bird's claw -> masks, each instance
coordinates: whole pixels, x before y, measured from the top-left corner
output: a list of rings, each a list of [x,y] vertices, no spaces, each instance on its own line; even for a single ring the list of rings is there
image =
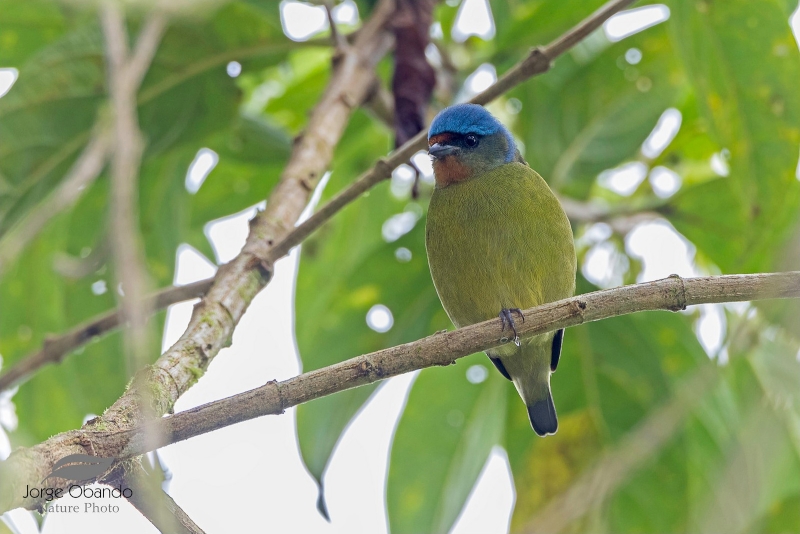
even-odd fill
[[[524,316],[519,308],[502,309],[499,315],[501,322],[501,331],[505,331],[507,325],[514,334],[513,341],[518,348],[520,346],[520,342],[513,316],[514,313],[518,314],[524,323]]]

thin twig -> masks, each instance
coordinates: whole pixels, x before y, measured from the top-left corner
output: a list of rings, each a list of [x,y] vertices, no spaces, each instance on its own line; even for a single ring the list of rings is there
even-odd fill
[[[146,365],[150,358],[150,345],[151,335],[147,327],[147,319],[152,312],[145,297],[149,282],[139,228],[139,173],[144,145],[138,122],[137,92],[140,84],[152,61],[165,28],[163,16],[155,12],[147,18],[132,54],[128,53],[128,38],[124,13],[116,3],[108,1],[101,6],[100,19],[106,45],[108,81],[113,121],[113,156],[111,160],[110,223],[109,234],[115,275],[118,285],[121,316],[128,326],[124,331],[124,345],[131,375]],[[178,519],[186,514],[148,477],[131,474],[127,481],[138,486],[130,500],[163,532],[191,532]],[[146,390],[136,396],[134,409],[149,419],[162,415],[153,410],[152,393]],[[149,432],[143,439],[155,443],[159,441],[158,437]],[[139,462],[129,462],[128,467]]]
[[[130,462],[125,467],[125,473],[121,482],[123,487],[129,487],[132,491],[132,495],[126,499],[163,534],[204,534],[204,532],[172,498],[161,487],[161,480],[149,473],[139,464]]]
[[[390,177],[393,170],[410,159],[415,153],[425,147],[426,132],[422,132],[381,160],[356,179],[350,186],[339,193],[302,223],[286,233],[282,239],[275,241],[265,236],[261,254],[266,267],[285,255],[344,207],[381,181]],[[530,54],[509,71],[517,74],[504,76],[495,84],[474,98],[473,102],[486,103],[526,80],[549,69],[550,62],[565,52],[564,43],[576,42],[576,36],[584,37],[615,13],[634,2],[634,0],[615,0],[608,3],[546,47],[533,49]],[[117,312],[113,311],[100,316],[81,327],[77,327],[63,336],[52,338],[51,349],[44,348],[33,355],[24,357],[0,376],[0,391],[19,383],[44,364],[61,361],[67,351],[71,351],[95,336],[117,327],[119,323]],[[167,288],[157,294],[158,302],[154,309],[161,309],[180,301],[204,295],[214,279],[208,279],[196,283],[197,294],[184,288]],[[319,178],[323,172],[315,172],[314,180]],[[537,69],[530,68],[533,64],[538,65]],[[543,60],[545,51],[547,60]],[[528,71],[526,76],[520,74]]]
[[[54,254],[53,261],[53,268],[56,273],[68,279],[77,280],[81,279],[94,273],[104,265],[108,261],[110,245],[106,236],[103,236],[98,239],[96,244],[85,257],[76,257],[63,251],[59,251]]]
[[[162,15],[152,14],[145,23],[133,54],[129,57],[127,43],[128,39],[123,13],[114,2],[106,2],[101,11],[101,23],[106,42],[110,94],[113,113],[114,150],[111,165],[110,234],[116,278],[125,295],[121,297],[121,313],[129,327],[126,331],[126,347],[132,372],[146,364],[149,358],[149,337],[146,324],[150,312],[145,297],[148,280],[138,228],[138,181],[143,145],[138,124],[136,95],[142,79],[153,58],[164,29],[164,21]]]
[[[123,322],[119,310],[115,309],[91,319],[60,335],[46,338],[41,349],[23,358],[8,368],[0,377],[0,393],[24,381],[44,365],[61,362],[71,351],[116,328]],[[148,297],[145,307],[152,310],[161,310],[175,303],[203,296],[214,281],[210,278],[182,286],[173,286],[160,291]]]
[[[661,216],[656,210],[663,208],[665,202],[652,203],[645,205],[623,205],[612,207],[604,206],[589,202],[583,202],[560,196],[559,200],[569,219],[574,222],[587,223],[605,222],[618,234],[625,235],[639,223],[655,219]]]
[[[507,338],[498,338],[502,334],[499,318],[451,331],[435,334],[419,340],[354,358],[280,382],[272,381],[258,388],[132,428],[112,429],[90,423],[83,429],[62,433],[36,446],[15,451],[5,463],[0,463],[0,513],[16,507],[34,508],[40,504],[36,499],[22,500],[25,484],[35,484],[49,473],[55,460],[70,454],[86,454],[123,459],[140,455],[153,449],[261,416],[282,413],[288,408],[328,395],[427,367],[449,365],[459,358],[510,342]],[[525,321],[518,325],[519,336],[528,337],[588,322],[649,310],[681,310],[690,305],[781,298],[800,298],[800,271],[781,273],[715,276],[684,279],[675,275],[661,280],[589,293],[523,311]],[[145,437],[155,435],[162,441],[156,442]]]
[[[388,128],[394,128],[394,97],[377,79],[361,107],[368,112],[375,118],[380,121]]]
[[[138,88],[141,84],[143,79],[151,64],[157,50],[159,44],[166,28],[166,18],[162,13],[156,12],[150,15],[146,20],[143,27],[140,31],[135,48],[129,59],[127,67],[128,71],[127,75],[129,83],[134,87]]]
[[[325,9],[331,33],[331,39],[333,44],[336,48],[336,53],[341,53],[348,45],[347,41],[343,35],[339,31],[336,24],[333,13],[333,8],[331,0],[326,0],[323,4]]]

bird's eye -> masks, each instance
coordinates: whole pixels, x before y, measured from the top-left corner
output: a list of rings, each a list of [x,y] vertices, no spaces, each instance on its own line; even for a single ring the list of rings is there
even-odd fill
[[[473,148],[477,146],[479,142],[478,138],[475,134],[470,134],[465,137],[465,143],[468,147]]]

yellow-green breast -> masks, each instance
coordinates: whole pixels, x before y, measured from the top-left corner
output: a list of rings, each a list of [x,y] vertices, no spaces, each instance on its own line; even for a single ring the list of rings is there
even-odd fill
[[[575,288],[576,257],[571,229],[563,209],[544,180],[532,169],[521,163],[514,162],[500,166],[481,176],[435,189],[427,215],[426,246],[432,278],[444,308],[455,325],[462,326],[497,317],[501,309],[516,308],[522,309],[572,296]]]

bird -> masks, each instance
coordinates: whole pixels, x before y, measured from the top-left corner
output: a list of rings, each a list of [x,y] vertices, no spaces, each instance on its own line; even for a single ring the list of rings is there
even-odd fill
[[[485,352],[497,370],[513,383],[526,406],[532,429],[540,436],[555,434],[558,424],[549,378],[558,365],[564,336],[564,329],[520,340],[517,335],[517,321],[525,319],[520,310],[573,296],[575,290],[576,256],[570,223],[559,201],[543,178],[523,159],[509,130],[484,107],[474,104],[458,104],[443,109],[432,121],[428,134],[428,152],[432,160],[435,184],[428,209],[425,234],[426,248],[431,276],[443,308],[455,326],[460,327],[500,317],[502,332],[508,333],[508,342]]]

